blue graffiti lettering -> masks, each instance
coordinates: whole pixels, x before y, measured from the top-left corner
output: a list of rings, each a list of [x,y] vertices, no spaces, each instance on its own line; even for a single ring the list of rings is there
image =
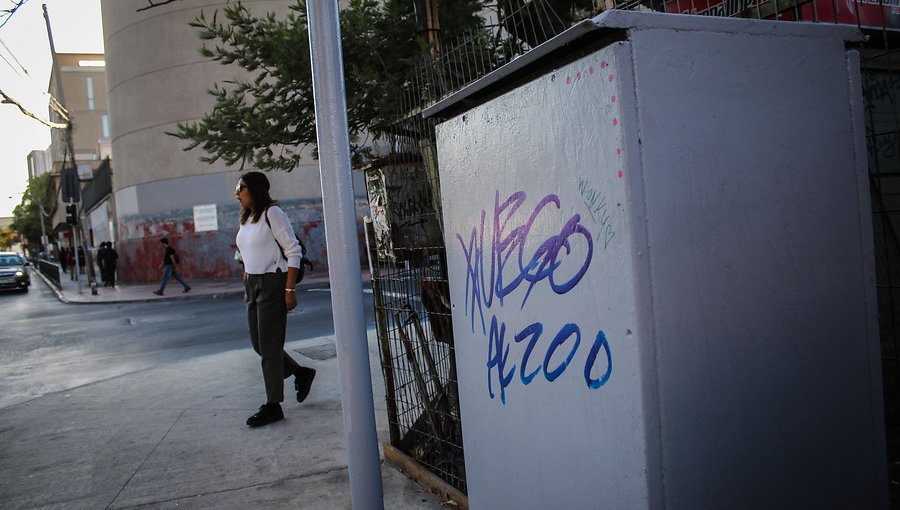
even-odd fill
[[[480,319],[483,333],[485,333],[484,308],[491,308],[495,294],[502,307],[504,298],[514,292],[526,281],[528,286],[519,308],[523,309],[535,286],[546,279],[555,294],[564,294],[574,289],[588,271],[593,255],[593,236],[581,222],[580,214],[575,213],[564,225],[560,232],[543,241],[530,256],[525,251],[529,234],[544,209],[552,203],[558,210],[561,206],[558,196],[551,194],[544,197],[535,207],[526,222],[506,232],[507,226],[526,198],[525,192],[516,192],[500,205],[500,195],[497,191],[495,201],[489,259],[489,277],[485,283],[486,271],[484,245],[486,212],[482,210],[480,227],[473,227],[467,243],[460,234],[456,235],[466,260],[466,300],[465,305],[474,333],[476,310]],[[577,272],[565,281],[558,282],[555,275],[573,249],[570,240],[573,236],[581,236],[586,243],[586,251]],[[512,256],[515,256],[514,276],[509,283],[504,283],[504,272]]]
[[[598,333],[594,344],[589,352],[584,371],[584,379],[590,389],[598,389],[604,385],[608,380],[612,371],[612,360],[609,345],[604,333],[601,329]],[[601,348],[605,351],[607,362],[607,371],[598,379],[591,379],[591,373],[592,369],[595,365],[597,356]]]
[[[527,388],[542,371],[545,380],[551,383],[563,375],[580,350],[582,334],[581,328],[574,322],[564,324],[545,348],[537,348],[544,329],[543,322],[533,322],[523,328],[507,342],[507,324],[492,313],[488,325],[485,316],[494,306],[504,307],[505,299],[524,287],[518,309],[523,310],[534,290],[543,282],[550,291],[558,295],[566,294],[576,288],[589,269],[593,255],[593,237],[577,213],[568,218],[560,229],[543,239],[532,239],[536,232],[546,232],[551,221],[549,211],[562,209],[560,198],[552,193],[544,196],[527,215],[518,215],[526,200],[525,192],[515,192],[501,203],[499,190],[496,194],[492,213],[481,211],[480,222],[470,230],[467,240],[461,234],[456,235],[466,263],[465,314],[469,317],[471,329],[475,334],[476,316],[487,339],[487,388],[490,399],[496,398],[495,387],[499,387],[499,400],[505,405],[507,401],[507,387],[514,381],[518,366],[519,381]],[[612,372],[612,356],[605,333],[600,329],[585,358],[584,377],[586,386],[591,390],[599,389],[608,381]],[[593,378],[601,349],[606,354],[606,370],[598,379]],[[531,360],[536,348],[544,353],[542,363]],[[566,350],[565,359],[558,361]]]
[[[509,353],[509,345],[506,345],[504,351],[504,341],[506,329],[506,325],[502,323],[498,331],[498,322],[495,315],[492,319],[491,324],[487,366],[488,374],[488,389],[490,397],[494,399],[494,395],[491,384],[491,372],[494,367],[497,367],[500,386],[500,397],[502,403],[506,404],[505,389],[513,379],[515,369],[515,365],[511,368],[509,372],[504,372]]]
[[[560,376],[565,370],[574,356],[581,342],[581,332],[577,325],[569,323],[563,326],[551,343],[546,353],[543,365],[544,373],[547,380],[551,382]],[[557,348],[561,346],[572,334],[575,334],[575,342],[567,358],[558,367],[551,371],[549,369],[549,365],[552,357]]]
[[[528,344],[524,353],[520,367],[520,375],[523,385],[528,385],[540,371],[540,367],[534,369],[534,371],[527,375],[525,373],[526,367],[533,349],[543,330],[543,325],[540,323],[534,323],[528,326],[515,336],[515,342],[519,343],[527,337],[531,335],[531,339]]]
[[[581,344],[581,330],[575,323],[568,323],[563,326],[548,345],[544,354],[543,363],[526,374],[530,358],[544,328],[542,323],[536,322],[527,326],[514,336],[514,344],[521,344],[525,339],[530,338],[521,354],[514,354],[514,358],[520,358],[519,369],[519,377],[524,387],[528,386],[541,371],[548,382],[553,382],[563,374],[575,357]],[[506,389],[513,381],[517,366],[514,362],[510,365],[511,345],[506,342],[506,324],[499,321],[495,315],[491,317],[487,362],[486,360],[488,393],[491,399],[495,398],[494,384],[495,380],[499,386],[500,401],[505,405],[507,401]],[[601,330],[587,355],[584,366],[585,385],[590,389],[598,389],[606,383],[612,372],[612,359],[605,333]],[[574,335],[574,340],[566,358],[551,370],[551,363],[556,350],[564,345]],[[592,379],[591,374],[596,364],[598,355],[601,349],[606,353],[606,372],[598,379]]]

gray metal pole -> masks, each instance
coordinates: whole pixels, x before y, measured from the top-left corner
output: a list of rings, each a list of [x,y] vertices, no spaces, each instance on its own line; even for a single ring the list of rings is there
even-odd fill
[[[74,272],[75,280],[77,284],[77,291],[80,295],[82,292],[82,284],[80,278],[80,266],[77,249],[79,245],[78,243],[77,230],[75,225],[72,225],[73,246],[74,254],[73,258],[75,263]]]
[[[383,509],[383,495],[379,454],[376,430],[367,338],[363,305],[355,202],[352,184],[338,5],[338,0],[308,0],[307,5],[321,183],[333,311],[341,320],[334,320],[345,434],[347,445],[352,506],[356,510]]]

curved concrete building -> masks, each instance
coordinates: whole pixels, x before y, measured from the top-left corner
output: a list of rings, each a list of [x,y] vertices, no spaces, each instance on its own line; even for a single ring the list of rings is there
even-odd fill
[[[119,235],[120,278],[125,281],[152,281],[159,277],[158,265],[161,260],[159,239],[166,235],[181,254],[182,268],[188,279],[238,275],[242,269],[234,260],[234,240],[238,225],[238,206],[233,193],[239,171],[220,162],[212,165],[200,161],[202,150],[184,151],[185,142],[164,133],[176,130],[176,123],[200,119],[215,103],[207,91],[215,84],[242,75],[240,68],[223,65],[200,56],[197,50],[201,42],[189,23],[203,12],[209,17],[227,1],[183,0],[136,13],[137,3],[117,0],[101,0],[106,53],[112,150],[116,160],[115,192]],[[271,172],[272,194],[287,211],[318,267],[325,268],[325,246],[318,164],[310,157],[290,173]],[[254,12],[275,12],[283,16],[292,2],[284,0],[244,0],[244,4]],[[356,187],[360,212],[367,207],[361,178]]]

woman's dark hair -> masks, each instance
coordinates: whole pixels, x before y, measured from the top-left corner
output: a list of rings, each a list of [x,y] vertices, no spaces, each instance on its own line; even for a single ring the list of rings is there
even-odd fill
[[[276,201],[272,199],[269,193],[270,188],[270,184],[265,174],[255,171],[244,173],[240,178],[248,190],[251,198],[252,208],[242,208],[240,215],[240,223],[244,225],[249,217],[253,216],[252,223],[258,222],[264,211],[270,206],[276,204]]]

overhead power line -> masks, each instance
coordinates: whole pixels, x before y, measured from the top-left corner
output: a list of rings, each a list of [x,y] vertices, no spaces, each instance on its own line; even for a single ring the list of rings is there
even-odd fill
[[[2,22],[0,22],[0,28],[2,28],[12,17],[21,6],[25,4],[29,0],[20,0],[18,1],[13,1],[13,6],[7,9],[0,10],[0,18],[2,18]]]
[[[66,121],[71,120],[70,114],[64,105],[38,84],[34,79],[30,73],[18,59],[9,47],[5,43],[1,38],[0,43],[12,59],[17,65],[13,65],[4,55],[0,54],[0,58],[18,75],[26,79],[43,95],[48,99],[50,107]]]
[[[30,78],[30,74],[18,60],[9,48],[0,37],[0,43],[13,60],[16,62],[17,66],[15,66],[4,56],[0,55],[3,59],[10,67],[15,72],[20,76]]]

